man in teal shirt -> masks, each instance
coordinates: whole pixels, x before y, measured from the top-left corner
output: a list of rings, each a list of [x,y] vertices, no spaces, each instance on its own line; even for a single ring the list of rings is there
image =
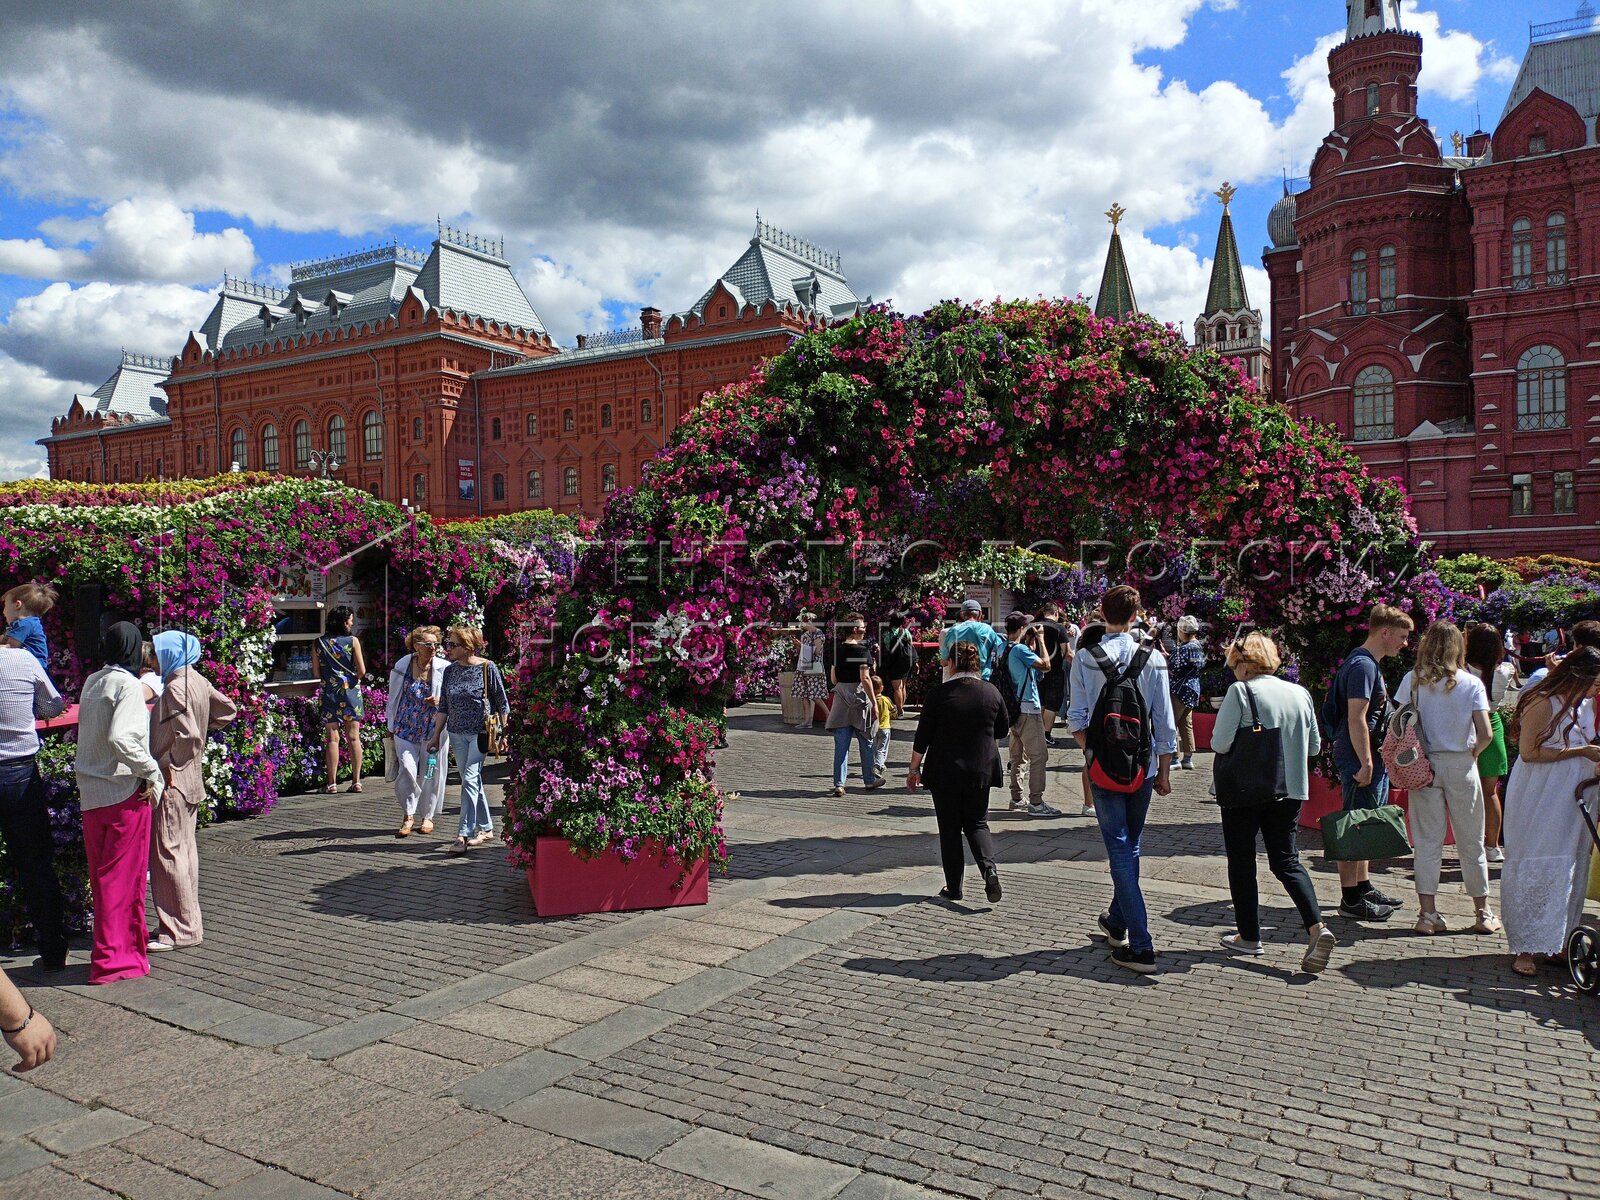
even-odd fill
[[[988,680],[1006,645],[1006,640],[985,620],[982,606],[977,600],[967,599],[962,606],[962,621],[946,631],[941,643],[939,656],[947,679],[953,668],[954,646],[960,642],[968,642],[978,647],[983,679]]]

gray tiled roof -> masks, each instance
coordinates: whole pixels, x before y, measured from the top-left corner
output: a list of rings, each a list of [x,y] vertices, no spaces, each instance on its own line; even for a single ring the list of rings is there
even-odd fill
[[[1589,141],[1593,143],[1595,118],[1600,115],[1600,32],[1531,44],[1503,111],[1502,120],[1536,88],[1568,103],[1583,117],[1588,128]]]
[[[483,249],[488,243],[443,230],[427,256],[400,246],[382,247],[296,268],[291,286],[285,290],[227,280],[202,331],[209,348],[227,350],[269,344],[277,338],[352,328],[394,316],[409,289],[416,288],[427,305],[539,333],[546,331],[504,258]]]
[[[137,420],[157,419],[167,416],[167,396],[159,385],[170,375],[170,360],[156,356],[137,355],[124,351],[121,366],[91,395],[74,397],[87,414],[130,416]]]
[[[743,302],[759,307],[770,300],[781,308],[785,303],[808,309],[815,308],[830,316],[846,316],[855,312],[864,303],[856,296],[843,275],[839,257],[760,221],[747,250],[719,279]],[[690,310],[699,315],[716,287],[714,283]]]

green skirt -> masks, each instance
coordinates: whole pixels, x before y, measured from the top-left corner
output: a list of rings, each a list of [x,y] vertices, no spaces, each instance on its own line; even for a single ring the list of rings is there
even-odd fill
[[[1502,715],[1498,712],[1490,712],[1489,717],[1492,734],[1492,739],[1488,747],[1478,756],[1477,763],[1480,776],[1486,778],[1504,778],[1509,772],[1509,763]]]

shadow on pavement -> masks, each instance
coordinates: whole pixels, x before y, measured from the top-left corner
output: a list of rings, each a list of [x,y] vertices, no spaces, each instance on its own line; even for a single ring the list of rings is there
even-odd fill
[[[1197,962],[1211,957],[1187,951],[1158,953],[1159,976],[1141,976],[1113,964],[1102,945],[1092,942],[1072,949],[1040,949],[1011,955],[988,956],[977,953],[955,953],[908,959],[863,957],[846,960],[842,965],[847,970],[932,982],[995,982],[1023,973],[1092,979],[1099,981],[1151,985],[1164,976],[1187,973]]]

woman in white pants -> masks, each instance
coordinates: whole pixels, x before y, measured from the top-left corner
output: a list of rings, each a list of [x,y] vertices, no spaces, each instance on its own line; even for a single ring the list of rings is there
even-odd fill
[[[1501,929],[1501,922],[1489,907],[1489,877],[1484,835],[1484,798],[1477,769],[1477,754],[1491,745],[1488,695],[1482,682],[1465,668],[1465,637],[1456,625],[1443,621],[1432,624],[1422,636],[1415,669],[1404,677],[1395,698],[1402,704],[1416,703],[1419,739],[1434,771],[1434,786],[1411,790],[1409,810],[1414,847],[1414,870],[1420,913],[1414,930],[1428,935],[1446,932],[1447,923],[1436,907],[1446,826],[1454,831],[1465,889],[1477,912],[1472,931],[1489,935]]]
[[[425,745],[431,738],[447,660],[439,651],[442,633],[438,626],[421,626],[411,630],[406,643],[410,653],[398,660],[390,674],[386,724],[393,736],[399,764],[395,793],[403,809],[403,820],[395,836],[410,836],[420,810],[422,835],[433,833],[434,820],[443,804],[449,752],[448,744],[440,744],[437,763],[431,776],[427,776]]]

